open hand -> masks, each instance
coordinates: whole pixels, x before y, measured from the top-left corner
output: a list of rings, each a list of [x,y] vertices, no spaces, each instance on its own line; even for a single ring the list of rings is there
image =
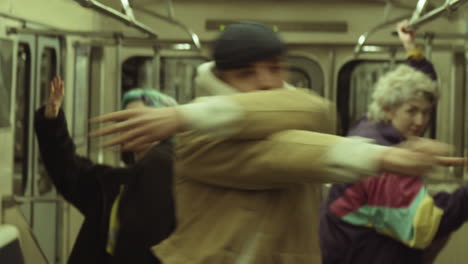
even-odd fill
[[[48,119],[52,119],[57,117],[60,108],[63,101],[64,93],[64,83],[61,79],[60,77],[56,76],[51,80],[50,85],[50,90],[49,97],[46,103],[45,110],[45,117]]]
[[[381,160],[381,170],[383,171],[397,173],[412,176],[423,176],[432,170],[434,166],[466,166],[467,162],[467,158],[459,157],[450,157],[446,156],[452,148],[450,145],[429,139],[415,137],[410,139],[396,147],[392,147],[383,153]]]
[[[93,118],[90,122],[95,123],[114,121],[118,122],[90,133],[92,137],[102,136],[114,134],[121,132],[122,134],[104,143],[103,147],[109,147],[123,144],[121,150],[124,151],[137,151],[155,142],[171,137],[182,130],[182,121],[175,107],[154,108],[148,107],[141,107],[114,112]]]

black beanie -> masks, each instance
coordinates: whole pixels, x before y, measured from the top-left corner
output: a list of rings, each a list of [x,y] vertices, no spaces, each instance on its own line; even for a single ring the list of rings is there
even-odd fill
[[[221,70],[238,69],[247,66],[251,63],[283,55],[285,52],[285,45],[271,27],[259,23],[249,22],[244,22],[229,25],[215,42],[213,54],[217,69]]]

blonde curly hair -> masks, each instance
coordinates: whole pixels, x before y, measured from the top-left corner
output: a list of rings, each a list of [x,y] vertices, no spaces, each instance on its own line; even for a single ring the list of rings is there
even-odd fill
[[[439,95],[438,87],[435,81],[431,80],[429,76],[407,65],[399,65],[397,68],[385,74],[377,82],[372,97],[372,102],[369,106],[367,116],[369,120],[376,122],[385,121],[386,114],[385,109],[394,110],[409,100],[425,98],[434,104],[438,101]]]

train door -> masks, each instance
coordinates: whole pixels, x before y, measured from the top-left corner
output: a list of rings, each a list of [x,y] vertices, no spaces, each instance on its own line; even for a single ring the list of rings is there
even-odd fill
[[[13,158],[11,154],[12,140],[12,121],[12,104],[13,106],[12,97],[13,92],[12,87],[13,78],[12,80],[13,73],[12,71],[14,63],[13,55],[15,46],[13,40],[4,38],[0,38],[0,118],[0,145],[3,153],[0,157],[0,200],[2,195],[7,195],[11,194],[11,188],[12,160]],[[2,220],[0,214],[0,224]]]
[[[58,197],[40,159],[35,139],[33,123],[34,111],[42,105],[48,96],[49,80],[59,72],[60,64],[60,43],[58,39],[35,35],[18,35],[17,65],[16,72],[17,79],[15,111],[14,162],[14,194],[24,202],[20,207],[34,234],[44,254],[50,263],[60,263],[59,235],[60,225],[60,206]]]

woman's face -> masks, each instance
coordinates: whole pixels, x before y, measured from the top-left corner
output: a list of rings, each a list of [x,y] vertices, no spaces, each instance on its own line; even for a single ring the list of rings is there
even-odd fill
[[[417,99],[410,100],[401,105],[395,109],[391,110],[386,110],[387,115],[387,119],[392,125],[395,128],[406,138],[413,136],[422,136],[430,120],[434,105],[430,101],[425,98]]]

